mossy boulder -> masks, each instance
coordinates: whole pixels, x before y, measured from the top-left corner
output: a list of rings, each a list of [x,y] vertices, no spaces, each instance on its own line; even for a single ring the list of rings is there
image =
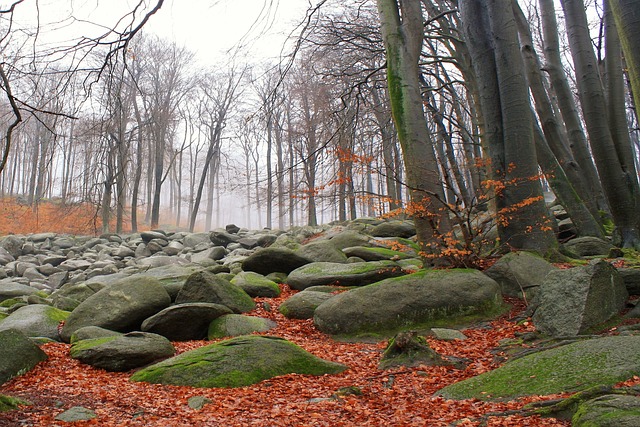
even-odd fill
[[[347,257],[340,249],[333,245],[332,240],[315,240],[300,247],[295,253],[314,262],[324,262],[347,263]]]
[[[453,269],[451,270],[425,270],[402,277],[387,279],[376,283],[339,294],[323,303],[315,310],[314,323],[322,332],[345,337],[389,336],[406,329],[425,330],[433,326],[443,326],[460,324],[473,320],[495,316],[504,309],[498,283],[477,270]]]
[[[174,355],[175,349],[169,340],[159,335],[145,332],[132,332],[130,333],[91,339],[75,341],[72,345],[70,351],[70,357],[86,364],[109,371],[119,372],[134,369]]]
[[[416,234],[416,229],[413,221],[401,220],[389,220],[376,225],[371,231],[371,235],[378,237],[396,237],[409,238]]]
[[[231,283],[241,288],[251,297],[259,297],[276,298],[280,295],[281,291],[277,283],[260,274],[253,272],[239,272],[231,281]]]
[[[55,340],[60,340],[58,329],[59,323],[67,318],[70,313],[47,305],[39,304],[34,304],[19,308],[0,323],[0,330],[14,329],[19,331],[29,337],[43,337]]]
[[[36,288],[26,285],[14,282],[10,279],[4,279],[0,281],[0,301],[25,296],[36,294],[39,291]]]
[[[377,261],[373,262],[365,262],[345,264],[339,263],[317,262],[312,263],[299,268],[291,272],[287,279],[287,283],[292,289],[303,290],[311,286],[328,285],[353,286],[364,286],[388,278],[401,276],[406,274],[394,261]]]
[[[320,292],[307,289],[292,296],[279,306],[278,310],[286,317],[292,319],[308,319],[313,318],[315,310],[318,306],[333,297],[335,296],[328,292]]]
[[[141,381],[160,384],[181,385],[206,388],[211,387],[240,387],[252,384],[277,376],[292,373],[314,375],[337,374],[348,368],[344,365],[324,360],[307,352],[293,343],[278,337],[250,336],[241,336],[186,352],[172,358],[150,366],[137,372],[131,377],[131,381]]]
[[[255,308],[255,304],[251,297],[242,289],[219,275],[204,271],[191,274],[176,297],[176,304],[199,302],[211,303],[224,305],[231,309],[234,313],[241,313],[250,311]]]
[[[12,378],[23,374],[35,367],[38,363],[47,359],[47,355],[41,349],[22,333],[12,329],[0,331],[0,386]]]
[[[417,253],[410,253],[393,250],[388,248],[355,246],[343,249],[344,254],[349,257],[357,257],[367,261],[397,260],[414,258],[417,257]]]
[[[97,326],[120,332],[127,332],[139,329],[141,324],[145,319],[170,305],[171,298],[160,282],[153,277],[141,276],[136,277],[130,276],[102,289],[83,301],[68,317],[60,335],[65,342],[69,342],[71,336],[77,329],[87,326]]]
[[[208,339],[213,339],[246,335],[256,332],[265,332],[275,327],[276,323],[271,320],[259,317],[241,315],[237,314],[227,314],[216,319],[211,322],[208,329]]]
[[[95,326],[87,326],[77,330],[72,334],[70,339],[70,343],[73,344],[77,341],[84,340],[107,337],[118,336],[122,335],[122,333],[113,331]]]
[[[528,355],[511,361],[493,371],[450,385],[440,390],[435,394],[450,399],[512,399],[523,396],[534,395],[546,395],[567,392],[575,392],[585,390],[598,385],[612,385],[640,374],[640,336],[613,336],[582,341]]]
[[[640,426],[640,397],[631,395],[605,395],[587,401],[581,404],[572,419],[572,427],[635,427]]]
[[[579,237],[570,240],[564,244],[564,248],[580,256],[607,256],[614,245],[607,241],[591,236],[585,236]]]

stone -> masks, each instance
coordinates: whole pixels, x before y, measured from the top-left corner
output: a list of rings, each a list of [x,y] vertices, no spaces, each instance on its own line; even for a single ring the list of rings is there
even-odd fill
[[[253,384],[276,376],[294,373],[309,375],[337,374],[348,368],[344,365],[324,360],[312,355],[296,345],[282,338],[261,336],[241,336],[186,352],[174,357],[142,369],[131,376],[130,381],[141,381],[158,384],[181,385],[204,388],[217,387],[241,387]]]
[[[0,362],[0,386],[12,378],[23,374],[34,368],[38,363],[47,359],[47,355],[35,344],[23,334],[12,329],[0,331]]]
[[[402,252],[386,248],[376,247],[369,247],[357,246],[355,247],[350,247],[343,249],[344,254],[349,257],[357,257],[365,261],[374,261],[391,260],[395,261],[404,259],[408,259],[417,257],[417,252],[410,253]]]
[[[436,395],[449,399],[470,399],[475,398],[485,400],[513,400],[518,397],[533,395],[547,395],[568,392],[573,393],[586,390],[592,387],[613,385],[637,375],[640,364],[640,336],[612,336],[603,338],[589,339],[534,353],[515,359],[496,369],[488,372],[448,386],[438,391]]]
[[[293,251],[287,248],[275,247],[270,247],[257,250],[242,262],[242,269],[245,271],[252,271],[266,276],[271,273],[278,272],[288,274],[299,267],[310,263],[310,260],[297,254]]]
[[[268,279],[262,275],[254,272],[239,272],[231,281],[231,283],[241,288],[251,297],[259,297],[276,298],[280,295],[281,291],[277,284],[273,281]]]
[[[350,230],[345,230],[340,233],[335,235],[330,238],[332,245],[338,249],[342,250],[347,247],[364,246],[368,246],[371,240],[371,236],[356,231]]]
[[[190,275],[176,297],[175,303],[178,304],[194,302],[205,302],[224,305],[228,307],[235,313],[241,313],[253,310],[255,308],[255,304],[250,296],[242,289],[232,284],[227,280],[217,275],[204,271],[194,273]]]
[[[161,231],[145,231],[140,234],[140,236],[145,243],[147,243],[155,239],[165,240],[163,241],[167,242],[167,238],[166,233],[165,233]]]
[[[295,252],[304,258],[318,262],[323,262],[346,263],[347,257],[340,249],[333,245],[332,240],[316,240],[302,246]]]
[[[553,271],[549,273],[540,288],[536,300],[536,308],[532,318],[534,324],[540,332],[556,337],[573,336],[586,333],[591,328],[610,319],[624,308],[628,295],[624,282],[614,267],[605,261],[599,260],[594,260],[589,265],[576,267],[570,269]]]
[[[539,255],[530,253],[525,251],[518,251],[516,252],[511,252],[503,256],[492,266],[485,271],[485,274],[495,280],[500,285],[503,295],[531,300],[550,271],[559,270]]]
[[[81,421],[87,421],[92,419],[97,418],[97,414],[92,410],[79,406],[75,406],[59,414],[55,418],[55,420],[70,423]]]
[[[382,223],[373,227],[371,231],[371,235],[375,237],[400,237],[407,238],[411,237],[416,234],[415,226],[412,221],[407,221],[391,220]]]
[[[455,329],[441,328],[431,328],[431,333],[432,331],[434,338],[445,341],[466,340],[467,336],[460,331]]]
[[[0,323],[0,330],[14,329],[22,333],[28,337],[43,337],[60,342],[60,337],[58,331],[59,324],[67,318],[70,313],[48,305],[38,304],[34,304],[21,307],[12,313]]]
[[[629,295],[640,295],[640,268],[619,268],[618,271],[623,280]]]
[[[210,303],[184,303],[171,306],[148,318],[141,324],[141,330],[161,335],[172,341],[178,341],[199,340],[204,339],[207,335],[210,323],[215,319],[226,314],[232,314],[231,309],[223,305]]]
[[[315,310],[318,306],[333,297],[332,293],[315,291],[308,289],[293,295],[280,305],[278,309],[285,317],[293,319],[308,319],[313,318]]]
[[[190,408],[196,410],[200,410],[205,406],[213,402],[209,399],[205,397],[201,396],[193,396],[188,399],[187,403]]]
[[[38,290],[30,286],[19,283],[10,278],[0,280],[0,302],[5,300],[34,294],[38,292]]]
[[[570,251],[580,256],[599,256],[597,255],[607,256],[614,245],[604,240],[595,237],[587,236],[574,238],[565,243],[564,247]]]
[[[204,261],[214,261],[223,259],[226,255],[226,249],[221,246],[215,246],[200,252],[194,253],[191,256],[191,261],[195,263],[201,263]]]
[[[449,270],[425,270],[402,277],[386,279],[370,285],[356,288],[339,294],[323,303],[315,310],[314,323],[321,332],[346,338],[390,336],[402,330],[410,329],[420,331],[432,327],[434,323],[452,325],[495,316],[504,310],[502,298],[498,284],[492,279],[477,270],[459,269]]]
[[[292,289],[299,290],[303,290],[311,286],[328,285],[353,286],[364,286],[388,278],[401,276],[406,273],[393,261],[379,261],[375,262],[371,262],[348,264],[320,262],[315,262],[301,267],[291,272],[287,279],[287,283]]]
[[[144,319],[169,306],[171,298],[160,282],[153,277],[141,276],[136,277],[130,276],[104,288],[92,295],[82,302],[69,315],[61,332],[62,341],[68,342],[71,336],[77,329],[87,326],[97,326],[120,332],[126,332],[138,329]]]
[[[71,357],[85,364],[109,371],[116,372],[128,371],[175,355],[175,349],[168,339],[160,335],[144,332],[131,332],[125,334],[75,341],[72,345],[70,351]]]
[[[259,317],[250,316],[235,314],[226,314],[212,321],[208,329],[208,339],[212,340],[218,338],[239,336],[251,334],[255,332],[265,332],[277,326],[275,322],[271,320]]]
[[[231,243],[237,242],[240,239],[237,235],[229,233],[225,231],[219,229],[211,232],[209,237],[214,246],[221,246],[225,247]]]
[[[12,258],[16,259],[23,254],[22,248],[24,243],[23,239],[13,235],[9,235],[4,237],[0,241],[0,247],[6,251]]]
[[[615,395],[605,395],[589,400],[580,404],[571,421],[573,427],[635,427],[640,426],[640,397],[632,395]]]
[[[95,326],[88,326],[79,329],[75,331],[72,335],[70,339],[71,344],[75,343],[76,341],[93,339],[106,337],[119,336],[123,333],[113,331]]]

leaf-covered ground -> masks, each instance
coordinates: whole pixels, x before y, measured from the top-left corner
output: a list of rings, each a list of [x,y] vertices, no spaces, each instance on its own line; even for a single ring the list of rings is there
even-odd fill
[[[559,396],[533,397],[511,402],[453,401],[431,396],[435,391],[449,384],[481,373],[496,367],[503,358],[491,352],[501,339],[514,337],[514,333],[534,330],[528,322],[517,323],[512,319],[524,308],[517,302],[512,311],[498,320],[463,331],[469,338],[465,341],[445,342],[429,338],[430,345],[441,354],[472,359],[466,370],[443,367],[400,368],[381,372],[377,367],[385,343],[346,343],[336,342],[315,330],[311,320],[288,320],[278,313],[277,306],[293,293],[285,286],[281,297],[276,299],[258,298],[258,308],[250,314],[272,318],[279,326],[267,333],[289,339],[317,356],[348,365],[350,369],[341,374],[319,377],[300,375],[288,375],[264,381],[256,385],[233,389],[202,389],[128,382],[130,373],[111,373],[83,365],[69,357],[69,345],[54,343],[42,346],[50,358],[30,372],[1,386],[0,393],[23,398],[34,404],[15,411],[0,414],[0,426],[67,426],[71,424],[53,420],[60,413],[74,406],[82,406],[94,410],[99,417],[91,421],[77,422],[74,426],[96,425],[107,426],[395,426],[570,426],[570,422],[517,415],[513,411],[532,401],[554,398]],[[186,403],[193,396],[201,396],[212,400],[202,410],[193,410]],[[205,341],[174,343],[180,353],[210,343]],[[363,395],[335,395],[339,388],[357,386]],[[270,312],[264,309],[264,301],[271,306]]]

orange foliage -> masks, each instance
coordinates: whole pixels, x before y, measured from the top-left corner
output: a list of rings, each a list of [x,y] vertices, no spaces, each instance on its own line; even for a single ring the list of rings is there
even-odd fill
[[[250,314],[271,318],[278,326],[267,333],[290,340],[317,356],[348,365],[350,369],[338,375],[312,376],[293,374],[277,377],[246,387],[231,389],[215,388],[207,389],[128,382],[131,373],[111,373],[82,364],[69,357],[69,345],[56,343],[42,346],[50,358],[31,371],[0,386],[0,393],[22,398],[34,403],[19,410],[0,414],[0,426],[32,425],[61,427],[68,424],[55,421],[55,416],[73,406],[82,406],[96,411],[98,418],[92,421],[76,422],[73,426],[219,426],[423,426],[442,427],[451,425],[508,427],[533,426],[569,426],[570,422],[550,418],[524,417],[513,412],[529,402],[551,399],[559,396],[533,396],[507,402],[487,402],[476,400],[454,401],[432,396],[434,392],[445,386],[495,368],[504,354],[495,355],[491,352],[503,338],[513,338],[515,333],[533,331],[531,322],[519,323],[509,320],[524,309],[523,302],[509,300],[515,307],[510,313],[490,323],[489,327],[481,327],[464,330],[467,340],[450,342],[427,338],[431,348],[444,355],[472,359],[466,369],[421,366],[380,371],[377,366],[386,343],[348,343],[335,341],[314,329],[312,320],[288,320],[278,312],[278,306],[294,293],[284,285],[280,298],[257,298],[258,308]],[[212,401],[200,410],[193,410],[187,406],[188,399],[195,396],[204,397]],[[203,341],[175,343],[179,353],[210,343]],[[357,386],[363,395],[335,395],[339,388]],[[270,312],[263,309],[266,301],[272,306]]]

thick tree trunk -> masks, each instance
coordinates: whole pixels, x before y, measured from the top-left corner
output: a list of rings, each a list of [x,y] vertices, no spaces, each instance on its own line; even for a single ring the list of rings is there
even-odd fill
[[[524,75],[524,65],[520,54],[514,17],[510,0],[484,0],[475,2],[462,2],[461,9],[464,30],[474,64],[479,92],[479,98],[484,120],[485,139],[490,153],[493,179],[499,181],[503,187],[496,191],[498,230],[504,248],[532,250],[545,254],[556,245],[545,204],[538,175],[529,93]]]
[[[575,67],[579,94],[584,118],[590,139],[590,143],[602,184],[610,206],[619,237],[623,246],[640,248],[640,241],[638,207],[637,176],[629,176],[629,171],[625,171],[609,127],[608,119],[607,104],[600,78],[597,61],[592,47],[583,0],[561,0],[566,20],[571,52]]]
[[[392,113],[403,155],[411,198],[410,212],[413,216],[416,227],[418,241],[424,254],[433,262],[432,256],[438,253],[438,239],[440,234],[449,230],[448,217],[443,207],[444,197],[442,186],[439,179],[433,145],[427,129],[420,88],[418,63],[423,39],[423,24],[420,0],[378,0],[377,4],[381,23],[381,30],[386,51],[387,65],[387,77]]]

